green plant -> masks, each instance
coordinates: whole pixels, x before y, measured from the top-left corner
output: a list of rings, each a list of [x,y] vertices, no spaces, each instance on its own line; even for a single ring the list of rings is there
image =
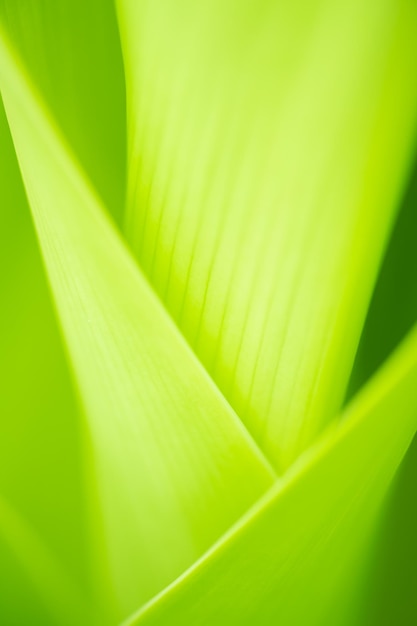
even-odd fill
[[[417,429],[417,298],[414,285],[415,192],[401,205],[415,146],[417,107],[417,6],[407,0],[328,2],[119,0],[116,15],[111,0],[1,0],[0,85],[7,118],[1,120],[4,219],[3,406],[4,454],[0,506],[0,534],[3,558],[1,615],[6,623],[101,624],[283,624],[287,626],[361,624],[382,618],[371,602],[372,565],[380,562],[384,518],[397,501],[386,496]],[[26,192],[65,347],[61,349],[22,189]],[[411,625],[417,617],[410,593],[395,619]],[[402,580],[416,575],[403,567]]]

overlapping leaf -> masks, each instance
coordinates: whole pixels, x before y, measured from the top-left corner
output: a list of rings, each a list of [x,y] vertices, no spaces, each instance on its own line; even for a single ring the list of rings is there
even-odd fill
[[[127,231],[144,269],[203,364],[278,468],[285,468],[337,412],[344,392],[365,313],[406,172],[416,115],[417,83],[413,63],[417,38],[416,7],[406,2],[341,3],[201,2],[118,2],[129,88],[130,146],[130,199]],[[86,101],[72,72],[81,66],[85,53],[97,54],[97,33],[73,55],[68,53],[83,14],[91,28],[101,3],[34,2],[15,4],[4,0],[0,8],[10,36],[0,31],[0,79],[15,144],[48,273],[92,438],[92,466],[97,478],[97,548],[107,554],[94,565],[110,597],[104,601],[109,621],[140,606],[189,568],[187,572],[129,622],[137,624],[271,624],[340,624],[356,620],[352,600],[366,553],[367,540],[386,491],[416,429],[417,330],[346,413],[342,426],[333,429],[270,490],[276,475],[231,408],[183,340],[126,250],[77,157],[114,213],[122,195],[123,163],[109,176],[109,140],[102,159],[93,160],[104,119],[93,117],[100,99],[98,95],[80,124],[73,115]],[[64,624],[67,617],[60,575],[50,590],[50,607]],[[110,4],[106,2],[99,32],[114,32]],[[52,580],[31,566],[30,552],[23,561],[33,579]],[[101,73],[87,88],[103,96],[106,84]],[[55,63],[50,61],[57,29],[64,39]],[[12,546],[17,554],[28,545],[23,531]],[[75,159],[53,118],[57,119],[78,155]],[[27,74],[27,67],[48,101],[49,111]],[[120,105],[117,95],[105,109],[104,117]],[[27,29],[29,7],[36,19],[34,29]],[[9,36],[24,55],[23,69]],[[123,141],[113,135],[117,155]],[[76,93],[77,107],[65,102]],[[87,119],[94,124],[90,143]]]
[[[130,610],[154,594],[190,564],[271,485],[274,473],[182,339],[141,275],[45,110],[2,33],[0,61],[1,86],[21,168],[58,309],[90,426],[97,466],[96,470],[111,578],[122,612]]]
[[[363,569],[366,564],[369,539],[375,519],[393,476],[417,429],[417,326],[398,351],[344,413],[342,424],[332,428],[319,444],[300,460],[282,481],[216,546],[198,563],[172,586],[128,623],[134,626],[147,626],[163,624],[248,626],[255,623],[263,626],[278,623],[294,626],[305,624],[312,626],[349,625],[359,623],[354,600],[362,581]]]
[[[417,8],[409,1],[300,2],[191,0],[182,2],[118,0],[128,90],[130,191],[126,230],[142,266],[195,351],[239,415],[278,468],[286,468],[336,414],[342,402],[376,274],[407,169],[416,116],[417,82],[414,60],[417,54]]]

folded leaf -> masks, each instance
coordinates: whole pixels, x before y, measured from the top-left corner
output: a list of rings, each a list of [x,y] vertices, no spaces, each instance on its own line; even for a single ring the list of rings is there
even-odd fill
[[[288,626],[324,626],[357,624],[355,593],[361,584],[361,570],[366,563],[369,537],[383,498],[417,428],[417,325],[399,349],[345,411],[341,425],[334,425],[320,443],[303,456],[279,483],[197,564],[128,623],[132,626],[171,624],[208,626],[214,624],[233,626],[284,624]]]
[[[216,0],[151,1],[117,0],[128,92],[129,160],[129,202],[126,229],[140,263],[201,361],[277,468],[285,469],[335,415],[341,406],[372,289],[407,170],[417,112],[417,5],[407,0],[331,2],[233,0],[227,3]]]
[[[116,590],[116,610],[122,615],[140,605],[177,576],[210,546],[274,481],[274,473],[235,415],[190,350],[147,284],[124,245],[20,64],[4,32],[0,31],[0,85],[18,157],[64,334],[90,427],[111,582]]]

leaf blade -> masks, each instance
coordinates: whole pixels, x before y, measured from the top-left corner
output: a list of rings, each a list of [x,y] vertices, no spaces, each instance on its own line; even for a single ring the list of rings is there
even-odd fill
[[[284,623],[293,626],[303,623],[309,626],[357,623],[355,596],[366,563],[369,535],[373,528],[389,485],[417,429],[417,326],[404,343],[346,410],[341,425],[333,425],[327,436],[300,459],[288,473],[235,528],[200,561],[169,588],[125,624],[133,626],[160,624],[169,619],[172,623],[209,625],[214,622],[233,625]]]
[[[0,45],[0,81],[9,121],[65,338],[86,413],[93,442],[106,545],[112,582],[116,589],[118,609],[122,615],[148,598],[177,575],[212,543],[274,480],[274,473],[225,401],[187,347],[137,268],[112,224],[25,74],[3,32]]]
[[[128,91],[130,189],[126,231],[141,265],[198,356],[276,467],[284,470],[338,412],[343,399],[365,315],[408,166],[417,116],[417,84],[414,68],[417,14],[408,2],[330,4],[326,2],[300,3],[206,2],[158,3],[118,0]]]

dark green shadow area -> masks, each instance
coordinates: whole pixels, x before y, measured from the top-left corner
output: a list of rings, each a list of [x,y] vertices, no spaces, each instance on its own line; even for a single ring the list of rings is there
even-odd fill
[[[404,460],[391,490],[375,541],[375,548],[364,598],[364,613],[363,626],[415,626],[417,622],[417,438],[416,436]]]
[[[373,295],[358,349],[346,398],[346,402],[360,389],[396,347],[417,320],[417,155],[402,204],[384,259]]]
[[[363,594],[362,611],[357,623],[361,626],[415,626],[417,622],[417,440],[416,436],[400,468],[387,500],[380,524],[374,538],[374,549]],[[393,233],[389,243],[363,331],[355,362],[347,396],[348,401],[372,375],[395,348],[417,320],[417,157]]]

